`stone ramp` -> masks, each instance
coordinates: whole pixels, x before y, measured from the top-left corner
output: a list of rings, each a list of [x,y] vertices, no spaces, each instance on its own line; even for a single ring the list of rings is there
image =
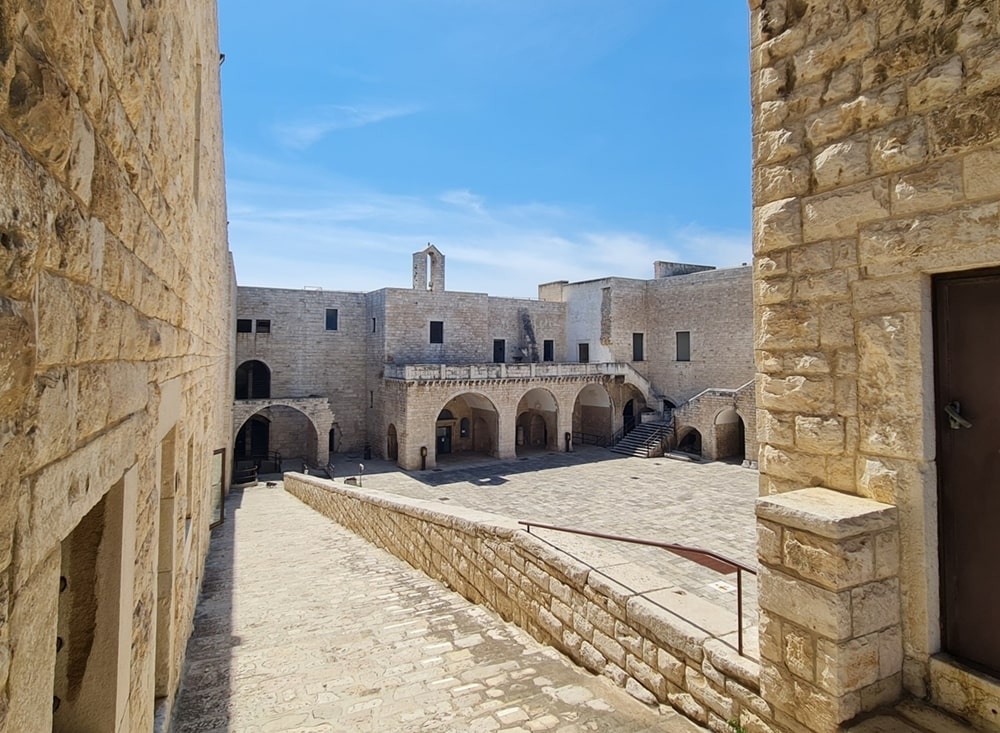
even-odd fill
[[[591,675],[486,609],[471,604],[433,580],[298,502],[279,487],[236,490],[229,497],[226,523],[214,531],[193,633],[188,646],[187,669],[175,716],[174,733],[302,731],[534,731],[619,731],[691,733],[701,730],[669,709],[644,706],[605,678]]]

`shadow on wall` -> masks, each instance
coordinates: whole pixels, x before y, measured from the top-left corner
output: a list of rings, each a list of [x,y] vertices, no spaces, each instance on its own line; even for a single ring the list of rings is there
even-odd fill
[[[232,655],[220,655],[219,650],[240,646],[241,639],[232,635],[235,534],[244,493],[244,489],[232,489],[226,498],[227,520],[212,531],[201,590],[194,618],[194,629],[188,641],[184,668],[181,674],[181,688],[176,701],[173,726],[162,728],[176,733],[194,733],[198,731],[228,729],[230,721],[228,703],[231,693]]]

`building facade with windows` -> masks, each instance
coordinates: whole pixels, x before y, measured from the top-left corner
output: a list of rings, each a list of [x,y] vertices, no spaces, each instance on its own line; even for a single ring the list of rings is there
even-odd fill
[[[607,445],[642,422],[672,421],[675,409],[698,403],[706,389],[732,393],[726,405],[715,394],[718,414],[689,410],[690,421],[676,423],[676,442],[709,458],[742,457],[756,461],[752,389],[738,401],[735,393],[753,380],[750,268],[719,269],[657,262],[653,280],[611,278],[575,283],[560,281],[540,285],[538,299],[507,298],[445,289],[444,256],[435,246],[414,254],[413,288],[387,288],[367,293],[239,287],[237,301],[234,423],[236,460],[274,461],[298,456],[323,467],[334,453],[354,453],[393,460],[406,469],[432,468],[451,453],[475,453],[507,459],[527,450],[566,451],[579,442]]]

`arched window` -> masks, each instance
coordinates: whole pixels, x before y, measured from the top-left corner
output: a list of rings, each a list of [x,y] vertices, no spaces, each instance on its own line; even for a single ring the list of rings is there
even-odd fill
[[[235,399],[270,399],[270,370],[262,361],[252,360],[243,363],[238,367],[235,377]]]
[[[439,414],[437,418],[438,421],[447,420],[453,420],[454,416],[451,411],[447,409],[443,409]]]
[[[460,437],[464,438],[469,437],[470,431],[470,423],[469,418],[463,417],[460,421],[460,427],[459,429]]]

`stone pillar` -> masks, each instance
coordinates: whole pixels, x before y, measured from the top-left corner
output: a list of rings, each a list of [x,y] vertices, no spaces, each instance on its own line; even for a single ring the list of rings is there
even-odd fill
[[[822,488],[810,488],[762,498],[757,503],[758,530],[761,674],[761,695],[774,709],[776,722],[795,731],[803,727],[817,733],[834,733],[842,722],[899,698],[902,687],[902,646],[898,516],[894,506]]]
[[[509,459],[516,458],[516,406],[513,408],[498,408],[497,423],[497,453],[496,457],[500,459]]]

